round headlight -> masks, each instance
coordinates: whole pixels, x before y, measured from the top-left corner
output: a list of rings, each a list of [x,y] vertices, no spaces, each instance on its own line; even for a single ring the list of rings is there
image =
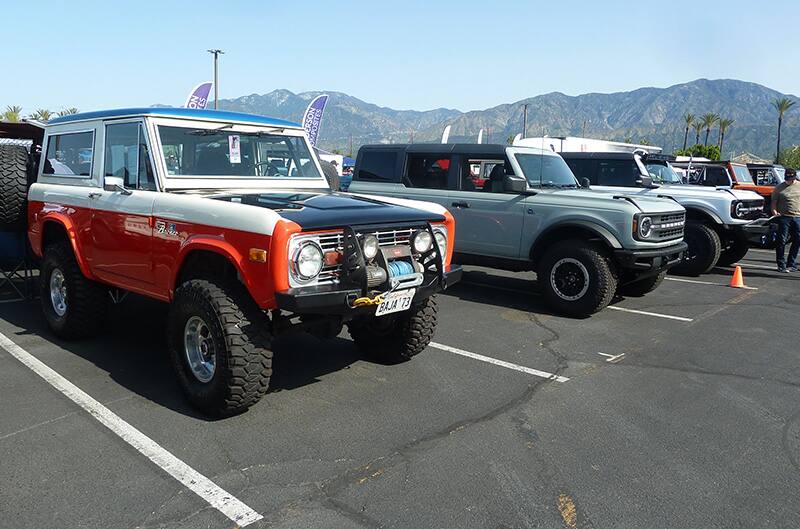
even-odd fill
[[[639,226],[638,230],[640,238],[649,238],[652,232],[652,219],[649,217],[643,217],[639,219]]]
[[[743,202],[737,202],[734,209],[735,209],[735,215],[738,217],[743,217],[744,215],[744,211],[745,206]]]
[[[362,246],[363,253],[365,258],[369,260],[373,259],[377,254],[379,250],[379,243],[378,238],[373,235],[367,235],[364,239]]]
[[[444,259],[446,255],[447,249],[447,237],[443,232],[439,231],[435,231],[435,238],[440,256]]]
[[[309,280],[317,276],[321,271],[323,264],[323,253],[320,247],[316,243],[310,242],[306,242],[298,251],[294,260],[296,273],[302,279]]]
[[[425,253],[431,248],[432,244],[432,237],[428,231],[418,231],[415,235],[412,242],[413,248],[416,253]]]

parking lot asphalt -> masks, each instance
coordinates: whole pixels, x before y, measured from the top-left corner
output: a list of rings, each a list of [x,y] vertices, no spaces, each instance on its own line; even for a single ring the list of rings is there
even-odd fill
[[[166,306],[134,296],[112,310],[109,326],[101,337],[82,342],[62,343],[47,330],[37,302],[0,303],[0,333],[173,455],[264,517],[247,527],[371,527],[548,528],[673,527],[739,528],[800,526],[800,375],[797,315],[800,308],[800,274],[777,274],[769,252],[751,251],[742,263],[748,290],[727,288],[732,268],[719,268],[699,278],[671,278],[647,297],[616,300],[612,308],[579,321],[554,315],[545,310],[533,276],[469,267],[462,282],[439,297],[440,315],[435,344],[408,363],[387,366],[361,357],[345,334],[327,342],[302,335],[277,339],[271,394],[245,414],[212,422],[185,404],[165,355]],[[215,527],[234,527],[234,523],[41,378],[7,351],[0,347],[0,527]]]

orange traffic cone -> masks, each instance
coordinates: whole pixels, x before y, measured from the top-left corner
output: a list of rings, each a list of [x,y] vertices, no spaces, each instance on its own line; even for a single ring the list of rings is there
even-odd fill
[[[730,283],[730,287],[737,288],[745,288],[741,266],[736,266]]]

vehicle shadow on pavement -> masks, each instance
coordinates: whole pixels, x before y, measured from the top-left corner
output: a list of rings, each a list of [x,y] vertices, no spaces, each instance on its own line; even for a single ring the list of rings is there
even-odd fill
[[[558,315],[547,308],[537,281],[532,279],[512,277],[475,270],[464,271],[462,280],[446,290],[442,295],[454,297],[461,300],[504,308],[545,315]]]
[[[52,345],[51,349],[59,348],[88,361],[107,373],[119,385],[161,406],[188,416],[204,420],[214,420],[193,409],[185,399],[179,387],[168,356],[166,339],[167,305],[131,294],[122,304],[111,307],[107,323],[99,336],[74,342],[60,340],[50,331],[42,314],[39,301],[0,304],[0,318],[21,329],[8,337],[25,347],[22,336],[38,336]],[[344,369],[362,358],[352,341],[339,338],[322,341],[306,335],[299,334],[277,338],[274,343],[273,374],[269,391],[291,390],[318,382],[326,374]],[[56,362],[40,357],[61,375],[68,375]]]

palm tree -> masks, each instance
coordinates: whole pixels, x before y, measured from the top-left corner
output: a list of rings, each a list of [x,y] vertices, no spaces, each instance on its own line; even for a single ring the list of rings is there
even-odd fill
[[[59,117],[60,116],[65,116],[69,115],[76,114],[78,113],[78,109],[74,107],[70,107],[62,110],[58,112]]]
[[[31,114],[30,118],[39,121],[45,122],[49,121],[52,117],[54,113],[46,109],[38,109],[32,114]]]
[[[719,120],[719,115],[714,113],[705,113],[701,118],[703,128],[706,129],[704,146],[707,146],[711,127]]]
[[[784,97],[785,98],[776,98],[772,103],[778,112],[778,122],[777,145],[776,163],[780,156],[781,131],[784,114],[795,105],[796,101],[794,101]]]
[[[724,141],[725,134],[728,128],[733,124],[735,120],[726,118],[720,119],[719,124],[719,139],[718,144],[721,154]]]
[[[699,142],[700,134],[702,130],[704,125],[701,121],[695,121],[692,126],[694,129],[696,133],[695,145],[699,144]]]
[[[2,115],[2,120],[9,122],[17,122],[21,121],[22,107],[15,105],[13,106],[7,106],[6,111]]]
[[[689,130],[694,126],[696,116],[691,113],[686,113],[683,118],[685,122],[685,132],[684,137],[683,150],[686,150],[687,146],[688,134]]]

